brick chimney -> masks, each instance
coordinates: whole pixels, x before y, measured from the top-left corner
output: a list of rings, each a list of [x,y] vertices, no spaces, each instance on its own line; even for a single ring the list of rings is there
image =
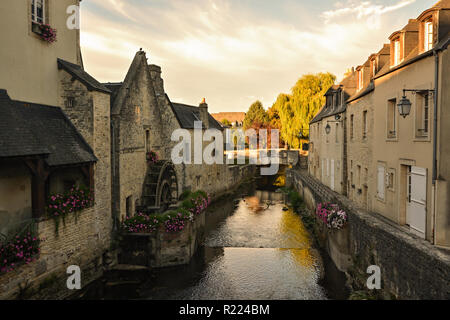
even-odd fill
[[[209,118],[208,109],[208,105],[205,98],[203,98],[203,99],[199,106],[200,119],[203,123],[204,128],[208,129],[209,127]]]

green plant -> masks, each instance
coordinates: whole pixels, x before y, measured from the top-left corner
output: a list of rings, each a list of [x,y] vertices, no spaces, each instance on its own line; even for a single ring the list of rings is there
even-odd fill
[[[66,216],[73,213],[77,220],[77,213],[81,211],[94,205],[93,191],[85,186],[73,186],[71,189],[64,193],[58,193],[52,194],[48,197],[47,202],[47,215],[55,220],[55,233],[58,234],[59,226],[59,222],[62,217],[64,225]]]

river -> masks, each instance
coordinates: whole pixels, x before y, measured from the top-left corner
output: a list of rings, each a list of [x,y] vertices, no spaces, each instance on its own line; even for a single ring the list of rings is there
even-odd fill
[[[206,215],[206,239],[189,265],[178,267],[158,269],[152,271],[151,279],[146,279],[138,285],[117,288],[116,292],[109,292],[94,290],[83,298],[92,299],[132,299],[165,300],[300,300],[346,299],[347,293],[345,287],[345,276],[339,272],[326,254],[315,249],[313,240],[305,228],[299,215],[285,205],[285,196],[271,183],[257,181],[258,189],[253,185],[240,188],[235,196],[229,196],[212,204]]]

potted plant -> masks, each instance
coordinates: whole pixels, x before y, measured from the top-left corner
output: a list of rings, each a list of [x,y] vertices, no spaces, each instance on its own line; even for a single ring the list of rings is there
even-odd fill
[[[42,40],[48,43],[52,43],[57,41],[57,30],[52,28],[51,26],[47,24],[43,24],[33,23],[32,27],[32,31],[40,36],[41,40]]]

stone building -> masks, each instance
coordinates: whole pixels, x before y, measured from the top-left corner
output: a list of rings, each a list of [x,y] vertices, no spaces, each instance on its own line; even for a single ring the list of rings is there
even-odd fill
[[[337,85],[333,85],[325,94],[326,100],[325,104],[319,112],[313,119],[310,124],[309,172],[323,183],[335,191],[342,194],[346,194],[346,170],[345,154],[346,150],[345,146],[346,136],[345,126],[346,110],[346,105],[345,101],[355,92],[355,72],[352,70],[347,73],[342,81]]]
[[[66,297],[72,293],[66,286],[66,268],[71,265],[79,265],[82,271],[83,286],[102,273],[105,252],[109,251],[112,227],[111,210],[110,130],[109,116],[110,107],[110,91],[83,70],[79,41],[79,30],[66,28],[67,8],[72,5],[79,5],[79,0],[31,0],[21,1],[5,0],[0,3],[0,23],[3,30],[0,34],[2,45],[0,64],[0,138],[0,231],[7,240],[14,236],[18,230],[33,229],[41,240],[39,254],[32,263],[16,265],[10,273],[0,273],[0,298],[12,298],[19,294],[40,297]],[[76,214],[68,214],[64,222],[51,218],[45,208],[52,194],[70,192],[74,185],[90,188],[94,203]],[[57,42],[49,43],[42,36],[42,23],[57,29]]]
[[[372,187],[373,175],[370,174],[372,166],[374,130],[374,108],[373,97],[374,87],[373,78],[382,67],[389,63],[390,51],[390,45],[384,45],[382,49],[376,54],[372,54],[364,64],[356,68],[356,93],[347,100],[347,164],[348,169],[347,196],[361,207],[365,209],[371,210],[371,202],[372,198],[370,196],[373,192]]]
[[[194,191],[201,189],[213,195],[234,185],[241,178],[236,173],[240,168],[219,163],[224,161],[222,144],[217,144],[213,151],[206,148],[213,142],[202,137],[211,129],[216,129],[214,139],[223,138],[223,127],[208,113],[208,106],[205,99],[198,107],[172,102],[164,91],[164,84],[159,66],[148,64],[146,52],[138,51],[123,82],[117,83],[105,83],[104,85],[111,90],[112,148],[112,160],[113,194],[112,201],[113,213],[117,221],[133,215],[137,211],[161,211],[177,203],[179,195],[188,190]],[[189,138],[184,141],[190,157],[180,164],[173,164],[172,159],[172,151],[180,140],[172,141],[172,135],[179,129],[185,130]],[[208,149],[219,162],[210,164],[194,159],[194,153],[198,145],[202,154]],[[147,163],[146,154],[152,151],[158,155],[158,162],[154,164]],[[196,137],[194,131],[196,121],[200,123],[202,136]]]
[[[449,173],[447,161],[450,155],[445,142],[450,137],[447,129],[449,120],[444,111],[449,102],[448,91],[449,66],[448,45],[450,41],[450,0],[442,0],[415,19],[410,19],[405,27],[391,35],[388,43],[376,54],[371,55],[365,63],[357,68],[356,93],[346,100],[346,112],[347,142],[344,148],[344,160],[347,164],[347,195],[352,201],[368,211],[377,213],[402,226],[405,230],[440,246],[450,247],[450,226],[449,193],[447,183]],[[310,173],[321,179],[324,184],[331,186],[328,176],[324,179],[321,170],[317,170],[321,164],[316,159],[327,158],[331,148],[318,148],[314,146],[315,153],[310,161]],[[324,144],[323,109],[313,121],[311,128],[313,143]],[[323,133],[314,137],[316,131]]]

